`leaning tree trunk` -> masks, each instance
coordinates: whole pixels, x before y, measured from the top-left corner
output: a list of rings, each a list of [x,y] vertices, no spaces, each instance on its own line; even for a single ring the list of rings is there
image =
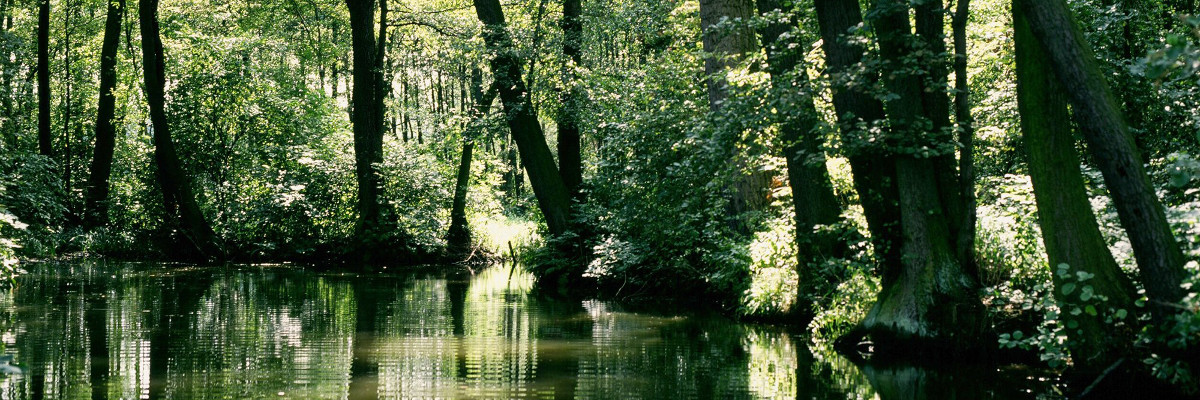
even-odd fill
[[[503,12],[499,0],[473,0],[477,15],[484,26],[484,39],[491,56],[490,62],[494,79],[498,82],[499,94],[507,116],[507,121],[518,150],[522,165],[528,174],[534,193],[551,234],[557,236],[568,231],[570,194],[557,168],[533,109],[532,104],[521,76],[520,65],[511,38],[508,34]]]
[[[199,207],[192,192],[190,179],[183,170],[170,133],[165,108],[165,78],[164,55],[157,15],[158,0],[139,0],[139,21],[143,45],[144,88],[150,112],[158,180],[163,193],[164,208],[168,219],[177,224],[185,237],[203,257],[221,256],[221,250],[215,242],[215,234]]]
[[[50,0],[39,0],[39,18],[37,35],[38,59],[37,69],[38,89],[38,137],[39,153],[44,156],[52,157],[53,153],[51,130],[51,95],[49,61]]]
[[[125,6],[125,0],[109,1],[101,54],[99,98],[95,131],[95,144],[88,183],[85,195],[85,221],[89,227],[96,227],[105,224],[107,220],[107,201],[109,193],[109,182],[115,146],[115,130],[113,124],[115,101],[114,91],[116,86],[116,55],[119,45],[120,29]]]
[[[1036,40],[1019,8],[1013,8],[1013,14],[1018,100],[1022,128],[1029,157],[1029,173],[1033,184],[1041,229],[1063,322],[1078,324],[1078,330],[1067,330],[1068,342],[1076,369],[1092,374],[1099,373],[1126,353],[1133,336],[1131,330],[1114,330],[1104,322],[1106,318],[1115,318],[1117,308],[1126,310],[1126,321],[1133,322],[1133,286],[1113,259],[1093,214],[1083,178],[1070,123],[1065,90],[1054,75],[1043,46]],[[1076,271],[1088,272],[1093,278],[1081,281]],[[1066,275],[1058,272],[1061,263],[1070,266]],[[1072,312],[1086,310],[1090,304],[1095,312]]]
[[[1172,306],[1186,295],[1181,285],[1184,274],[1184,256],[1175,240],[1161,204],[1154,191],[1122,112],[1097,64],[1095,57],[1063,0],[1014,0],[1014,7],[1018,7],[1028,21],[1033,34],[1045,49],[1053,69],[1068,94],[1079,127],[1104,177],[1120,219],[1127,232],[1154,315],[1160,319],[1174,313]]]
[[[559,169],[564,183],[574,198],[579,198],[579,188],[582,182],[582,164],[579,121],[579,113],[582,94],[577,82],[576,69],[582,65],[581,51],[582,38],[582,9],[581,0],[563,0],[563,16],[561,24],[563,32],[563,53],[568,59],[563,69],[563,77],[565,88],[560,99],[563,107],[558,116],[558,143]]]
[[[870,93],[861,89],[871,85],[847,85],[865,51],[863,47],[843,37],[850,30],[864,22],[858,2],[837,0],[813,0],[830,75],[834,77],[833,102],[843,143],[847,145],[844,149],[853,173],[855,188],[862,204],[880,269],[885,271],[899,268],[901,262],[899,220],[899,209],[895,200],[897,196],[894,157],[876,141],[868,141],[871,126],[884,118],[883,105]],[[863,76],[873,82],[878,76]]]
[[[803,54],[796,49],[807,49],[808,45],[799,40],[788,40],[785,34],[798,23],[792,18],[772,21],[759,30],[767,54],[768,69],[776,93],[800,93],[797,104],[799,110],[793,115],[784,116],[781,126],[789,183],[792,189],[796,240],[798,248],[799,299],[807,299],[811,294],[810,289],[818,278],[808,270],[808,265],[829,257],[836,257],[846,246],[834,235],[814,231],[815,226],[834,224],[840,220],[841,208],[834,193],[827,167],[821,132],[816,131],[819,121],[805,67],[801,63]],[[776,10],[785,11],[780,0],[757,0],[758,11],[766,17]]]
[[[880,351],[895,352],[941,349],[959,350],[976,344],[984,326],[984,308],[978,296],[979,285],[975,275],[965,270],[956,253],[954,232],[943,196],[946,179],[938,175],[954,173],[939,167],[939,158],[900,153],[896,161],[902,236],[900,246],[903,254],[900,269],[883,272],[881,279],[881,289],[876,302],[856,329],[846,337],[851,343],[864,336],[871,336]],[[892,134],[920,139],[932,119],[945,109],[924,107],[922,86],[915,72],[901,67],[904,58],[913,54],[907,3],[896,0],[876,0],[874,26],[885,68],[885,85],[890,93],[887,108]],[[941,140],[940,135],[933,135],[931,141]],[[936,149],[937,142],[927,144]]]
[[[703,33],[703,48],[707,55],[704,61],[709,107],[713,113],[718,113],[724,108],[730,94],[728,83],[724,76],[730,69],[743,61],[746,56],[759,50],[754,32],[749,25],[755,14],[753,0],[700,0],[700,20]],[[769,191],[771,176],[764,171],[746,171],[750,161],[748,156],[731,150],[732,180],[732,193],[728,210],[731,228],[746,235],[751,231],[750,222],[746,213],[765,210],[769,205]],[[740,138],[740,132],[733,137]]]

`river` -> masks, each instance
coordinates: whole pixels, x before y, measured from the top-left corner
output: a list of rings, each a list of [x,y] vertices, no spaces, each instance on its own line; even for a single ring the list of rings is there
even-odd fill
[[[798,335],[776,327],[744,324],[706,313],[631,312],[612,302],[555,300],[534,294],[532,276],[519,269],[492,267],[473,274],[447,266],[447,272],[370,275],[323,273],[287,266],[198,266],[83,261],[29,264],[12,289],[0,291],[0,331],[8,374],[0,374],[0,399],[513,399],[818,399],[1055,398],[1052,382],[1011,368],[961,367],[933,370],[908,366],[860,367]]]

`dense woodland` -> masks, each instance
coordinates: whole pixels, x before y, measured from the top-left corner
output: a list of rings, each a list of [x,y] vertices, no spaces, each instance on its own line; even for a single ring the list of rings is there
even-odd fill
[[[1200,18],[1193,0],[637,0],[273,0],[0,0],[0,257],[8,274],[20,273],[20,261],[72,256],[234,262],[297,261],[376,274],[383,267],[520,257],[544,290],[577,296],[706,303],[738,316],[807,325],[814,339],[853,349],[866,342],[879,355],[972,357],[1004,350],[1088,381],[1118,371],[1152,376],[1184,393],[1197,391],[1200,354],[1200,160]]]

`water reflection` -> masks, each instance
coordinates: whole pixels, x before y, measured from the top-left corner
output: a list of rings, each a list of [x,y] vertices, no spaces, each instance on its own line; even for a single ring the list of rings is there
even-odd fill
[[[723,318],[666,316],[627,312],[605,301],[557,301],[531,295],[532,277],[521,271],[493,267],[473,276],[455,274],[361,277],[317,274],[290,268],[204,268],[102,263],[35,264],[15,289],[0,294],[0,327],[4,348],[28,372],[0,378],[0,399],[58,398],[127,399],[145,398],[448,399],[458,398],[601,399],[774,399],[875,398],[874,383],[883,399],[939,398],[932,387],[961,387],[968,378],[905,370],[861,369],[828,352],[811,353],[806,341],[775,329],[735,324]],[[982,392],[957,392],[959,397],[971,397]]]

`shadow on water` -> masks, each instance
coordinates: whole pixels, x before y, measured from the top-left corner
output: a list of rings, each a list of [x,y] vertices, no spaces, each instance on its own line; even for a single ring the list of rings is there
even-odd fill
[[[913,367],[856,366],[838,355],[776,328],[740,324],[715,316],[629,312],[609,302],[552,300],[531,294],[532,276],[498,266],[474,275],[459,271],[367,277],[318,273],[290,267],[200,267],[79,262],[32,265],[14,289],[0,293],[0,335],[4,350],[25,372],[0,376],[0,399],[125,399],[274,398],[317,399],[529,398],[536,399],[832,399],[1053,398],[1053,385],[1029,379],[1010,379],[990,368],[930,370]]]

